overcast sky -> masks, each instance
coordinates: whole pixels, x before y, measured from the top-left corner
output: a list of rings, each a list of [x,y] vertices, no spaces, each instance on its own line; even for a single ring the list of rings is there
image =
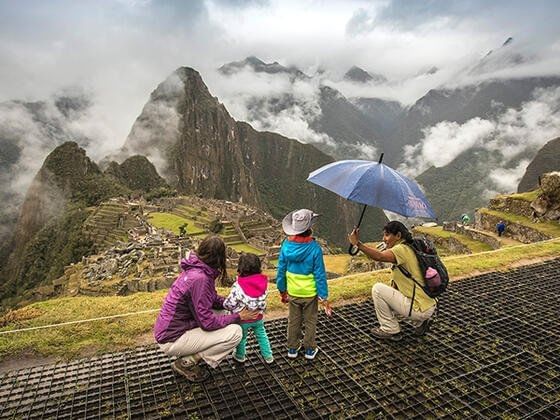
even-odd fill
[[[242,1],[101,0],[89,1],[61,0],[54,1],[38,0],[15,1],[0,0],[0,101],[13,99],[42,100],[63,87],[81,86],[94,96],[97,117],[106,137],[116,144],[121,145],[152,90],[178,66],[189,66],[199,70],[215,96],[228,91],[213,78],[214,70],[224,63],[254,55],[268,62],[277,61],[285,65],[295,65],[310,74],[319,69],[326,70],[333,83],[347,95],[384,96],[411,103],[431,87],[453,82],[457,73],[481,59],[490,50],[497,51],[508,37],[514,37],[512,48],[527,59],[527,64],[516,68],[518,75],[558,73],[560,52],[560,1],[447,0],[311,1]],[[382,74],[390,81],[387,85],[363,91],[336,81],[353,64],[372,72]],[[422,74],[434,66],[441,70],[429,77]]]

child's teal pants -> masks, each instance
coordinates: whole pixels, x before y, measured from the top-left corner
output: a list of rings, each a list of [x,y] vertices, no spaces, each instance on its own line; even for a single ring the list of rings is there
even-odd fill
[[[244,358],[246,354],[246,347],[248,332],[252,329],[259,345],[261,354],[265,359],[272,357],[272,353],[270,344],[265,328],[263,320],[262,319],[257,321],[248,323],[241,323],[240,325],[242,328],[242,338],[236,349],[236,355],[240,358]]]

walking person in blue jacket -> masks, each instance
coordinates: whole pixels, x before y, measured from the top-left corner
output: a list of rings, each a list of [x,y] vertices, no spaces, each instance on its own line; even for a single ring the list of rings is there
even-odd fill
[[[312,226],[319,215],[305,208],[288,213],[283,220],[282,225],[284,231],[288,237],[283,241],[280,252],[277,273],[277,287],[282,297],[282,301],[289,304],[288,329],[288,357],[296,358],[301,348],[301,340],[303,336],[304,357],[310,360],[314,359],[318,351],[316,340],[316,326],[318,314],[318,302],[321,301],[328,313],[330,307],[327,300],[328,296],[328,288],[322,250],[320,246],[312,236]],[[302,334],[302,326],[305,330],[305,335]]]

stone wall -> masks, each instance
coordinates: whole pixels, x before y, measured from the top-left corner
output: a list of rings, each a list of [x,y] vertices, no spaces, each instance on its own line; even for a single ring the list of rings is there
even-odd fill
[[[445,222],[442,229],[464,235],[476,241],[485,243],[489,245],[492,249],[497,249],[501,247],[501,242],[490,233],[454,222]],[[477,223],[478,213],[477,211],[475,214],[475,226],[478,227]],[[493,228],[495,230],[495,224]]]
[[[513,214],[521,215],[527,217],[532,217],[533,213],[533,209],[531,207],[531,202],[521,199],[517,199],[507,196],[504,197],[497,197],[490,200],[488,207],[489,209]]]
[[[548,235],[529,227],[519,224],[507,222],[507,227],[504,235],[523,243],[531,243],[549,239],[552,237]],[[496,216],[481,212],[477,212],[475,215],[475,226],[479,229],[490,231],[494,231],[496,225],[501,219],[497,216]]]

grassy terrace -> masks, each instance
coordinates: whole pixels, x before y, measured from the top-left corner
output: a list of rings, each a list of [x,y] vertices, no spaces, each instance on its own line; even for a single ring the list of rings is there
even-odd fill
[[[1,331],[40,326],[149,310],[154,312],[122,317],[109,320],[101,320],[52,328],[0,335],[0,361],[10,357],[33,354],[41,356],[52,356],[69,359],[83,355],[114,351],[133,346],[141,342],[152,342],[151,329],[166,291],[158,291],[151,293],[139,293],[123,297],[75,297],[61,298],[35,303],[23,308],[9,313],[0,319]],[[488,271],[504,271],[504,267],[526,261],[555,257],[560,254],[560,239],[469,255],[443,258],[453,280],[466,276]],[[342,304],[350,300],[369,299],[371,287],[377,281],[389,282],[391,272],[387,269],[374,272],[357,274],[339,278],[329,282],[330,300],[335,304]],[[286,312],[286,307],[280,303],[278,292],[272,288],[268,300],[269,311],[281,314]],[[230,291],[222,288],[218,293],[225,295]]]
[[[495,198],[508,198],[522,200],[530,202],[534,201],[542,192],[541,188],[535,190],[523,193],[510,194],[506,195],[499,195]]]
[[[464,235],[453,232],[445,231],[440,225],[435,227],[415,227],[413,230],[422,234],[435,236],[440,237],[446,239],[453,238],[455,239],[467,247],[474,253],[484,252],[493,249],[487,244],[482,242],[476,241]]]
[[[257,255],[264,255],[266,251],[259,249],[247,244],[235,244],[237,245],[232,245],[231,248],[232,248],[238,252],[251,253],[253,253]]]
[[[152,225],[158,228],[162,228],[170,231],[177,235],[180,234],[179,227],[187,223],[187,235],[193,235],[200,234],[205,232],[204,230],[196,226],[194,220],[187,219],[173,214],[156,212],[157,213],[151,213],[148,217],[148,219]]]
[[[491,215],[510,223],[515,223],[529,227],[535,230],[539,231],[552,237],[560,237],[560,224],[556,222],[550,221],[535,223],[529,218],[519,215],[515,215],[510,213],[506,213],[488,209],[483,207],[479,212]]]

